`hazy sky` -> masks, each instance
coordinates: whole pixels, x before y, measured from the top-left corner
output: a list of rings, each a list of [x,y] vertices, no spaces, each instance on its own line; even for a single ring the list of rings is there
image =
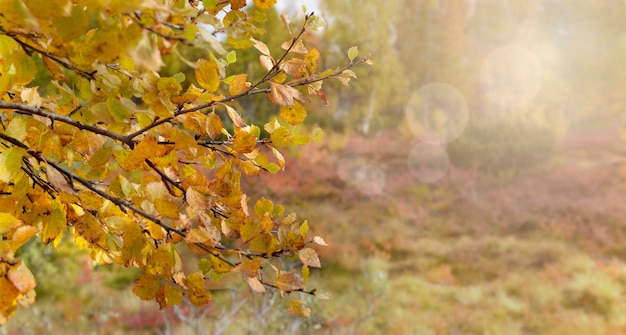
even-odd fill
[[[302,5],[306,6],[308,12],[313,11],[320,14],[319,5],[319,0],[277,0],[277,5],[276,5],[279,10],[285,9],[289,7],[297,9],[299,12]]]

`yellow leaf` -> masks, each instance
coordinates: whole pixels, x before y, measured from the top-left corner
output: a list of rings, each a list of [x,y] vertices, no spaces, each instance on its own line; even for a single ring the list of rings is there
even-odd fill
[[[291,141],[291,135],[289,131],[285,128],[281,126],[273,132],[271,133],[270,138],[270,139],[275,146],[279,148],[287,146]]]
[[[0,213],[0,234],[4,234],[4,233],[14,229],[22,225],[22,221],[18,219],[12,215],[8,213]]]
[[[246,0],[230,0],[231,8],[234,9],[240,9],[246,6]]]
[[[229,93],[232,95],[236,95],[245,92],[248,88],[247,81],[247,74],[241,74],[233,76],[231,83],[229,85]]]
[[[217,66],[214,62],[205,60],[206,59],[200,59],[195,70],[196,79],[199,85],[205,89],[210,92],[214,92],[218,89],[220,81],[219,76],[219,70]]]
[[[227,105],[224,105],[227,111],[228,116],[236,127],[242,128],[246,127],[246,124],[238,112],[233,108]]]
[[[21,148],[16,147],[12,147],[7,149],[3,149],[0,155],[0,181],[8,183],[13,181],[13,180],[17,175],[21,168],[22,160],[25,150]]]
[[[235,128],[235,137],[232,148],[236,151],[243,154],[250,153],[255,149],[256,143],[257,138],[249,132],[239,128]]]
[[[221,136],[221,133],[223,126],[221,118],[214,112],[211,112],[206,119],[205,129],[210,138],[215,140]]]
[[[143,264],[143,260],[142,251],[146,243],[146,239],[143,233],[143,229],[139,225],[137,222],[131,221],[127,223],[122,236],[123,240],[122,253],[122,258],[126,266],[132,265],[133,261],[139,264]]]
[[[305,60],[306,66],[310,73],[315,73],[317,70],[318,64],[319,66],[320,52],[315,48],[313,48],[309,50],[305,56]]]
[[[262,198],[258,200],[255,204],[254,209],[254,215],[259,218],[263,218],[266,214],[272,215],[271,214],[273,210],[274,206],[272,201],[262,197]]]
[[[163,228],[157,224],[149,220],[148,225],[148,230],[150,234],[151,237],[156,240],[161,240],[165,238],[166,236]]]
[[[246,243],[251,240],[255,237],[260,233],[261,233],[261,226],[256,221],[252,220],[247,220],[240,229],[241,238],[244,243]]]
[[[227,273],[231,271],[233,268],[231,265],[212,255],[210,255],[211,266],[214,271],[219,274]]]
[[[24,262],[20,262],[18,266],[12,268],[8,273],[8,278],[17,289],[23,294],[25,294],[36,287],[35,279],[30,269],[26,266]]]
[[[143,166],[145,160],[151,158],[160,157],[164,156],[174,149],[175,146],[158,144],[154,136],[150,135],[146,135],[144,139],[135,147],[121,164],[122,168],[127,171],[133,170]]]
[[[273,246],[277,242],[273,236],[267,232],[266,233],[262,233],[258,235],[250,241],[249,246],[250,251],[254,252],[258,252],[262,253],[271,254],[272,251],[274,251]]]
[[[94,133],[86,130],[82,130],[75,133],[71,143],[74,149],[80,153],[86,155],[92,155],[101,149],[104,143],[104,139],[103,136]]]
[[[51,214],[42,218],[43,222],[42,233],[42,239],[44,243],[48,243],[56,239],[67,225],[66,220],[66,212],[64,207],[59,200],[55,199],[52,203],[52,209]]]
[[[132,289],[133,293],[142,300],[150,300],[155,298],[160,288],[160,284],[158,279],[156,276],[148,274],[143,274],[138,277],[136,285]]]
[[[297,252],[300,259],[303,264],[309,267],[313,267],[320,268],[321,266],[318,254],[317,253],[314,249],[308,248],[304,248]]]
[[[153,202],[158,213],[165,217],[175,220],[179,219],[180,211],[177,205],[169,200],[161,199],[157,199]]]
[[[156,299],[159,304],[161,310],[172,306],[177,305],[182,303],[182,294],[178,286],[172,285],[166,281],[162,288],[157,292]]]
[[[258,8],[262,10],[268,9],[275,5],[276,4],[276,0],[254,0],[254,5]]]
[[[210,234],[205,230],[201,228],[193,228],[188,231],[185,237],[185,241],[188,243],[203,243],[209,241],[211,238]]]
[[[83,7],[78,5],[73,5],[71,9],[71,15],[63,16],[56,18],[57,22],[54,26],[57,32],[60,36],[63,41],[70,41],[82,35],[86,32],[89,27],[89,17],[83,9]]]
[[[175,261],[174,252],[172,249],[172,245],[160,245],[157,249],[153,251],[149,258],[147,263],[150,269],[155,273],[163,277],[170,277],[174,272]]]
[[[302,271],[303,283],[305,284],[307,283],[309,279],[310,273],[309,267],[307,265],[303,265],[302,267]]]
[[[303,283],[302,279],[298,274],[297,270],[292,270],[288,272],[284,272],[278,276],[275,280],[275,284],[279,290],[285,291],[287,292],[302,289],[303,287]]]
[[[204,276],[199,273],[193,273],[188,275],[186,279],[186,285],[188,289],[188,295],[189,299],[193,304],[197,306],[201,306],[205,305],[210,301],[211,297],[210,292],[206,290],[204,282]]]
[[[23,141],[27,135],[28,121],[23,117],[18,116],[13,118],[5,130],[5,134],[14,138],[19,141]]]
[[[289,303],[288,313],[293,316],[308,318],[310,315],[311,311],[312,310],[304,306],[306,305],[304,301],[295,299],[292,299]]]
[[[251,38],[250,39],[253,43],[254,48],[255,48],[264,55],[272,57],[271,56],[270,51],[266,44],[264,42],[256,40],[257,39]]]
[[[295,101],[293,106],[286,105],[280,107],[280,116],[286,121],[293,125],[297,125],[304,121],[307,115],[305,108],[299,102]]]
[[[97,218],[87,211],[84,216],[78,220],[74,225],[75,229],[79,236],[83,238],[90,243],[95,243],[99,241],[102,236],[103,232],[102,227]]]

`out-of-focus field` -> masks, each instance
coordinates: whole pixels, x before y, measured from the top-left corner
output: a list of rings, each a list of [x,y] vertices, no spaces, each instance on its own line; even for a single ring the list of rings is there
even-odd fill
[[[322,141],[287,153],[286,171],[243,182],[252,200],[266,195],[309,221],[312,233],[323,236],[330,246],[318,247],[323,269],[312,269],[310,287],[317,288],[318,298],[305,297],[313,315],[306,320],[289,317],[285,300],[275,294],[253,295],[239,277],[212,290],[214,302],[202,309],[185,305],[160,313],[156,303],[139,301],[129,290],[137,274],[126,269],[96,266],[68,240],[55,255],[49,247],[32,244],[23,256],[37,277],[37,301],[31,309],[21,309],[2,331],[12,334],[256,334],[581,335],[626,335],[626,138],[624,108],[626,41],[626,7],[619,1],[548,0],[466,1],[457,0],[313,1],[330,24],[322,31],[307,37],[307,47],[319,48],[324,66],[343,66],[348,61],[347,49],[358,44],[361,57],[372,54],[373,66],[354,69],[358,78],[345,87],[338,81],[323,84],[330,106],[314,101],[306,107],[308,114],[304,128],[321,126],[327,134]],[[238,106],[247,122],[262,124],[278,113],[260,97],[251,97]],[[259,37],[275,52],[287,36],[277,12],[268,12],[267,36]],[[260,68],[255,55],[239,55],[234,67]],[[175,60],[163,69],[162,73],[190,72]],[[430,138],[429,130],[445,138]]]
[[[313,273],[312,285],[323,295],[332,294],[331,300],[312,300],[313,316],[304,322],[290,317],[279,307],[261,313],[252,307],[231,306],[233,297],[265,306],[282,306],[252,295],[234,279],[232,288],[242,289],[238,292],[218,288],[214,293],[216,304],[203,309],[183,308],[161,313],[153,303],[140,303],[128,290],[133,273],[104,267],[94,268],[88,260],[76,265],[61,255],[78,252],[66,244],[57,256],[43,252],[31,257],[41,284],[40,297],[33,308],[21,311],[9,325],[11,335],[48,332],[119,334],[184,333],[214,333],[222,320],[225,334],[268,333],[361,334],[626,334],[626,301],[622,298],[626,285],[626,267],[621,260],[625,255],[626,214],[626,162],[624,145],[616,130],[572,131],[556,141],[552,152],[546,160],[524,170],[509,169],[487,174],[480,168],[451,167],[445,178],[433,184],[420,183],[411,175],[406,160],[408,146],[389,132],[369,137],[330,134],[322,144],[310,146],[292,157],[284,174],[258,181],[273,198],[283,200],[303,218],[308,218],[315,233],[324,237],[331,246],[319,249],[324,268]],[[362,171],[363,164],[378,168],[385,176],[384,188],[373,184]]]

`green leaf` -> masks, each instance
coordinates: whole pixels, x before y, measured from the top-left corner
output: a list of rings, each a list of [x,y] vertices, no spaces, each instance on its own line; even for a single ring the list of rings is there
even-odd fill
[[[273,174],[276,174],[279,170],[280,172],[280,167],[276,164],[274,163],[270,163],[264,166],[264,168],[269,172]]]
[[[209,9],[216,7],[218,0],[203,0],[202,3],[204,8]]]
[[[263,197],[257,201],[254,207],[254,215],[259,218],[263,217],[266,213],[271,214],[273,210],[274,206],[272,201]]]
[[[312,133],[311,138],[314,140],[312,141],[318,142],[321,140],[324,134],[323,130],[320,128],[315,128]]]
[[[358,58],[359,50],[358,52],[358,47],[354,46],[349,49],[348,54],[350,61],[353,61],[357,56]]]
[[[193,43],[195,40],[196,39],[197,27],[196,25],[191,24],[186,26],[184,32],[184,36],[186,40]]]
[[[235,50],[233,50],[229,52],[226,57],[228,64],[232,64],[236,62],[237,60],[237,55]]]
[[[113,118],[117,122],[128,122],[130,118],[130,111],[121,103],[119,99],[113,97],[109,97],[106,102],[107,109],[109,113]]]

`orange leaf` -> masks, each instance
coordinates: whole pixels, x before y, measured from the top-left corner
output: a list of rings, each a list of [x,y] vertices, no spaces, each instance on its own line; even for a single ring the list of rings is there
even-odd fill
[[[221,133],[223,126],[221,118],[214,112],[211,112],[206,119],[205,129],[210,138],[215,140],[221,136]]]
[[[236,272],[238,272],[244,274],[249,277],[254,277],[258,275],[259,273],[260,266],[264,263],[265,259],[256,259],[252,260],[245,260],[231,271]]]
[[[301,261],[301,262],[309,267],[313,267],[320,268],[321,266],[318,254],[317,253],[314,249],[308,248],[304,248],[300,250],[299,249],[298,254]]]
[[[247,78],[247,74],[240,74],[234,76],[230,84],[229,85],[229,93],[232,95],[236,95],[245,92],[247,88],[248,90],[248,86],[246,83]]]
[[[291,271],[283,273],[276,278],[275,283],[279,290],[286,291],[292,291],[304,288],[303,287],[303,281],[296,270],[291,270]]]
[[[294,99],[304,102],[309,102],[309,100],[306,96],[296,89],[290,86],[283,85],[272,82],[270,82],[270,91],[268,94],[268,98],[274,103],[281,106],[294,104]]]
[[[8,278],[19,291],[23,294],[25,294],[36,287],[35,279],[32,273],[28,267],[22,262],[17,266],[12,268],[8,273]]]
[[[247,277],[246,280],[247,283],[254,292],[261,293],[265,292],[265,288],[258,278],[254,277]]]
[[[232,121],[235,126],[241,128],[247,127],[246,126],[246,124],[238,112],[233,108],[227,105],[223,105],[226,107],[227,113],[229,117]]]
[[[158,144],[154,136],[150,135],[146,135],[142,141],[133,149],[125,160],[120,164],[124,170],[129,171],[142,167],[146,159],[166,156],[171,150],[175,149],[173,145],[164,145]]]

